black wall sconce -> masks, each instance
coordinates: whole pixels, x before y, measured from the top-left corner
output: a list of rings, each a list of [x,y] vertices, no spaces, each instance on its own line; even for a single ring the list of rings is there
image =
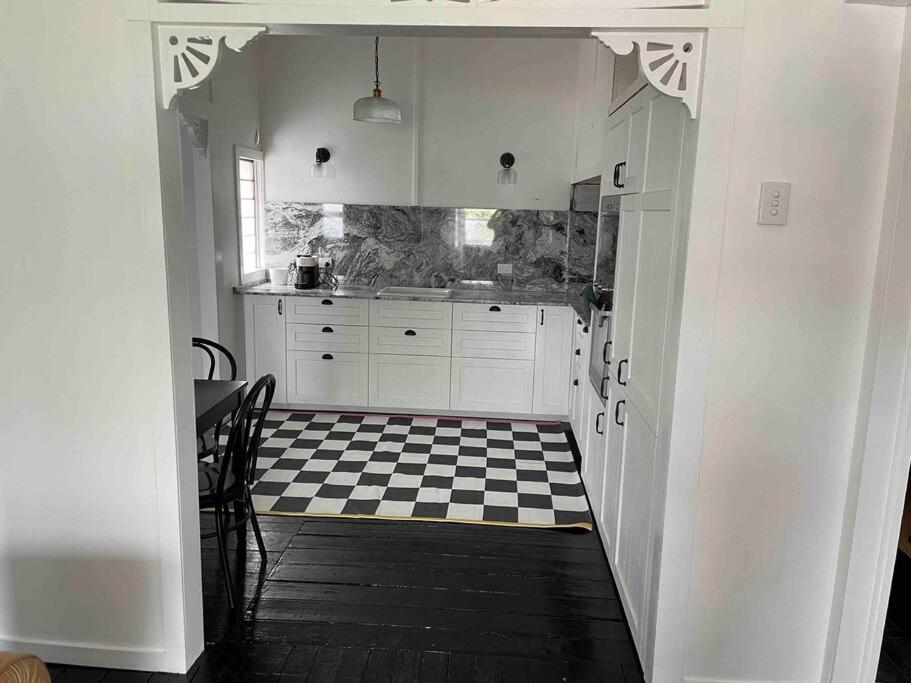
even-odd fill
[[[310,169],[310,175],[314,178],[335,178],[335,173],[334,166],[329,164],[331,155],[328,149],[323,147],[316,148],[315,162]]]
[[[513,167],[516,160],[514,155],[509,152],[505,152],[499,157],[499,162],[502,168],[498,171],[497,180],[498,184],[512,185],[517,183],[517,172]]]

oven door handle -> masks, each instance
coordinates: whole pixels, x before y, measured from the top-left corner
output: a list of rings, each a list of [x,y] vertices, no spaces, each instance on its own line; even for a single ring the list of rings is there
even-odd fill
[[[612,347],[612,340],[607,340],[604,344],[602,354],[602,360],[605,365],[610,366],[609,351]]]

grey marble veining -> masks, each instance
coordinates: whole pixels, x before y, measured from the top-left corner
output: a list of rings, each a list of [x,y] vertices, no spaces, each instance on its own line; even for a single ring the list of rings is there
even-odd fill
[[[344,285],[448,287],[548,291],[559,292],[578,291],[592,276],[597,215],[582,212],[442,208],[266,202],[265,267],[284,267],[300,252],[320,253],[334,258],[336,274]],[[497,264],[512,263],[513,276],[497,276]]]

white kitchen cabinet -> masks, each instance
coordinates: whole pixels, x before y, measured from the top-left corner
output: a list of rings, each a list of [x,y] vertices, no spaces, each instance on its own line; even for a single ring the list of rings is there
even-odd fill
[[[616,541],[618,522],[621,478],[625,431],[624,425],[625,415],[624,411],[626,396],[622,389],[615,381],[611,381],[606,416],[606,438],[605,442],[601,510],[598,521],[598,527],[606,553],[612,565],[616,562]]]
[[[369,331],[369,350],[371,354],[388,354],[422,356],[442,356],[449,357],[451,353],[451,334],[450,330],[416,328],[376,327],[370,326]]]
[[[588,496],[593,515],[597,521],[600,515],[603,491],[604,461],[604,449],[607,426],[606,408],[591,383],[587,383],[584,389],[586,395],[584,405],[587,413],[586,432],[583,436],[586,442],[586,457],[582,469],[582,477]]]
[[[369,359],[369,407],[395,409],[427,409],[448,410],[450,403],[450,358],[430,356],[422,357],[382,354],[370,354]]]
[[[452,355],[456,357],[497,358],[523,360],[534,360],[535,356],[536,335],[527,333],[505,332],[494,332],[475,330],[458,330],[452,330]]]
[[[359,326],[298,324],[289,323],[285,325],[286,333],[286,350],[350,353],[366,353],[368,349],[368,328]]]
[[[571,363],[572,324],[575,317],[572,310],[566,306],[546,306],[539,308],[538,317],[539,322],[535,345],[535,364],[533,410],[536,414],[565,415],[568,411],[568,392]]]
[[[534,361],[479,358],[452,358],[450,409],[494,413],[531,413],[533,405]]]
[[[605,137],[604,168],[602,176],[601,195],[624,195],[637,193],[643,191],[646,166],[646,157],[649,147],[650,127],[653,117],[653,106],[656,101],[663,99],[671,99],[650,86],[643,89],[608,118]]]
[[[435,302],[396,300],[387,299],[385,300],[371,300],[369,307],[369,323],[371,327],[392,327],[416,329],[450,329],[452,322],[452,304],[448,302]]]
[[[602,175],[605,125],[611,103],[614,57],[613,52],[596,39],[580,40],[579,62],[575,119],[576,125],[576,155],[573,182],[580,182]]]
[[[324,353],[308,351],[287,351],[287,403],[323,406],[364,407],[368,402],[368,355],[361,353]]]
[[[367,326],[369,322],[369,300],[325,297],[291,296],[287,298],[287,323],[295,323],[314,324],[335,326],[344,325]]]
[[[657,449],[657,437],[628,398],[620,407],[620,421],[624,423],[624,442],[620,466],[622,487],[619,499],[614,576],[634,640],[641,653],[643,649],[646,631],[645,616],[648,612],[648,587],[652,570],[650,553],[654,531],[651,515],[653,495],[658,493],[654,488],[654,474]]]
[[[499,332],[535,333],[536,329],[539,309],[535,306],[496,304],[456,303],[453,306],[453,329],[472,330]]]
[[[285,298],[269,296],[247,296],[244,301],[246,353],[246,378],[251,384],[264,375],[271,374],[275,376],[276,382],[273,404],[287,404],[286,386],[285,319]]]

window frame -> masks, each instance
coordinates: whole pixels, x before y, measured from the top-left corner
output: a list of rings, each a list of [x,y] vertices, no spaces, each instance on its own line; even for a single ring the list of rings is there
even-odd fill
[[[266,269],[264,265],[264,156],[261,150],[235,145],[234,150],[234,183],[236,202],[237,258],[239,282],[243,285],[266,280]],[[256,231],[257,269],[244,273],[243,228],[242,220],[239,161],[249,160],[254,162],[254,195]]]

